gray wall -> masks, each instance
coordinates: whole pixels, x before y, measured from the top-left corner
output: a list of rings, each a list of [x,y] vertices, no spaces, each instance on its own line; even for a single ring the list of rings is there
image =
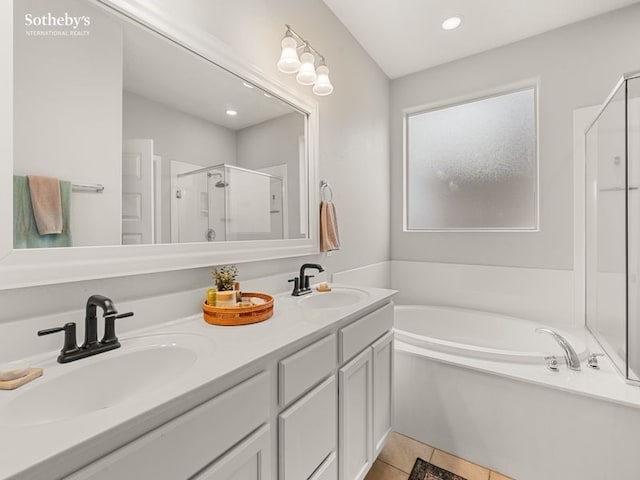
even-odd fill
[[[391,116],[392,222],[392,259],[440,262],[568,269],[573,268],[573,217],[572,112],[575,108],[602,103],[623,73],[640,69],[640,6],[633,6],[503,47],[391,81]],[[540,180],[540,231],[536,233],[402,233],[402,109],[469,95],[539,76],[539,158]]]
[[[212,2],[201,0],[156,0],[153,7],[166,12],[175,21],[185,25],[196,24],[222,40],[242,57],[293,90],[312,96],[310,88],[297,85],[294,78],[280,73],[275,66],[285,23],[289,23],[323,53],[330,68],[335,90],[331,96],[318,99],[320,107],[320,129],[319,176],[332,183],[344,248],[330,257],[319,255],[275,261],[247,263],[239,266],[241,279],[296,270],[305,261],[320,261],[329,273],[388,260],[389,251],[389,80],[340,23],[321,0],[246,0],[242,2],[227,0]],[[82,308],[88,295],[98,293],[113,296],[115,302],[159,295],[169,292],[211,285],[210,267],[192,270],[13,290],[0,292],[0,321],[20,320],[44,312],[62,312]]]
[[[139,138],[149,138],[154,140],[154,153],[163,157],[163,169],[166,161],[175,160],[205,166],[214,165],[222,163],[235,164],[236,160],[236,133],[232,130],[215,124],[130,92],[126,91],[123,94],[123,135],[124,139]]]
[[[304,135],[304,119],[299,113],[292,113],[237,131],[237,165],[245,168],[257,170],[263,168],[283,164],[287,164],[288,226],[290,238],[300,238],[300,202],[298,201],[300,193],[300,183],[299,179],[300,169],[299,165],[300,159],[298,137]]]
[[[58,0],[59,11],[68,12],[70,16],[89,15],[94,21],[90,35],[79,37],[51,37],[26,35],[27,30],[41,31],[51,27],[25,27],[24,14],[44,15],[51,10],[51,2],[47,0],[22,0],[15,2],[14,43],[14,173],[18,175],[41,175],[54,177],[73,182],[102,184],[106,188],[102,194],[79,192],[71,194],[71,223],[73,246],[116,245],[121,244],[121,203],[122,41],[122,27],[96,7],[79,4],[77,0]]]

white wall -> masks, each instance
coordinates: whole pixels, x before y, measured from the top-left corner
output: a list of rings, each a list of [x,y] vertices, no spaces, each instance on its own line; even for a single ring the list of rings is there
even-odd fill
[[[443,305],[492,312],[536,321],[548,325],[571,327],[584,325],[584,321],[574,307],[573,291],[575,282],[573,272],[565,270],[541,269],[493,266],[403,261],[393,260],[391,264],[391,287],[400,291],[394,300],[400,304]]]
[[[299,113],[292,113],[237,131],[237,165],[246,168],[257,170],[267,167],[287,164],[288,212],[289,238],[298,238],[300,234],[300,205],[299,198],[300,192],[299,171],[299,146],[298,137],[304,135],[304,119]]]
[[[71,223],[73,246],[121,244],[121,230],[122,32],[121,26],[92,6],[81,4],[73,0],[59,0],[56,7],[73,15],[91,15],[93,22],[90,36],[56,37],[26,36],[26,30],[46,30],[46,28],[27,27],[24,23],[24,14],[45,15],[51,10],[51,2],[47,0],[21,0],[15,2],[14,54],[14,173],[18,175],[39,175],[50,176],[73,182],[103,184],[105,193],[77,192],[71,194]]]
[[[392,259],[403,260],[513,266],[556,269],[573,269],[572,156],[572,112],[576,107],[601,103],[624,72],[636,70],[640,67],[640,5],[627,8],[572,25],[506,46],[391,81],[392,245]],[[468,95],[535,77],[539,79],[540,228],[539,233],[402,233],[402,109]]]
[[[223,41],[239,55],[291,89],[311,95],[309,88],[297,85],[294,78],[280,73],[275,66],[285,23],[289,23],[314,44],[325,56],[330,68],[335,90],[331,96],[318,99],[320,107],[320,130],[319,175],[332,183],[341,231],[343,248],[329,257],[318,255],[274,261],[257,262],[239,265],[240,280],[271,274],[295,271],[304,261],[317,261],[324,265],[329,273],[387,260],[389,255],[389,80],[321,0],[248,0],[241,2],[226,0],[218,2],[155,0],[155,7],[168,13],[175,21],[198,25]],[[116,303],[196,288],[205,288],[211,284],[210,266],[192,270],[4,291],[0,292],[0,322],[29,318],[44,312],[78,311],[91,293],[100,293],[111,296]],[[290,286],[283,280],[282,290]]]

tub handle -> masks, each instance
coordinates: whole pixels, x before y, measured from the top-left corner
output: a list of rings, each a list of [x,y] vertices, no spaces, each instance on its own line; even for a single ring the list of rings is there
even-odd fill
[[[545,356],[544,358],[546,362],[546,368],[550,370],[555,372],[559,371],[559,367],[557,359],[555,356]]]
[[[595,369],[600,369],[600,367],[598,361],[598,357],[603,356],[604,356],[604,353],[591,353],[588,358],[588,359],[587,363],[590,368]]]

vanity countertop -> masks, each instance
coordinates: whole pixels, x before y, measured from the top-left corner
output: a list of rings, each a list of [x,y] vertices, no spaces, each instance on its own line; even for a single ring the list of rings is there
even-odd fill
[[[355,289],[367,294],[357,303],[337,308],[306,308],[301,305],[302,299],[311,297],[292,297],[287,294],[276,295],[274,314],[269,320],[247,326],[229,327],[209,325],[198,315],[131,332],[121,337],[122,348],[67,364],[57,364],[56,359],[58,352],[52,352],[29,359],[33,365],[44,367],[44,377],[13,391],[0,391],[0,453],[0,479],[45,479],[58,478],[88,463],[89,459],[112,450],[209,399],[226,381],[231,387],[234,373],[252,367],[257,371],[270,358],[277,356],[281,350],[306,340],[343,325],[389,301],[397,291],[377,288],[331,285],[338,288]],[[49,381],[53,386],[58,377],[74,375],[78,378],[100,363],[104,367],[118,362],[118,358],[131,353],[132,348],[145,349],[144,342],[150,339],[168,339],[173,338],[194,338],[198,359],[186,370],[152,371],[153,376],[167,375],[167,381],[156,382],[157,387],[149,390],[140,389],[128,398],[119,398],[107,384],[105,394],[114,394],[113,403],[99,410],[76,414],[72,406],[55,420],[21,421],[18,411],[29,417],[29,400],[23,401],[20,397],[28,398],[30,390],[41,388]],[[45,394],[48,402],[57,402],[55,388],[46,387],[41,394],[29,396],[40,402]],[[64,378],[56,383],[65,386]],[[314,291],[311,296],[324,295]],[[131,373],[135,375],[135,364]],[[135,315],[145,315],[139,311]]]

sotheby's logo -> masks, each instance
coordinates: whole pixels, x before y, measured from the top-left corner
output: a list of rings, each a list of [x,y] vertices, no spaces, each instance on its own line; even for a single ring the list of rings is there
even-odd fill
[[[60,15],[49,12],[43,15],[35,15],[31,13],[27,13],[24,17],[25,33],[30,36],[59,36],[63,37],[74,36],[88,36],[91,32],[87,29],[91,24],[91,18],[88,16],[78,16],[70,15],[67,11]]]

